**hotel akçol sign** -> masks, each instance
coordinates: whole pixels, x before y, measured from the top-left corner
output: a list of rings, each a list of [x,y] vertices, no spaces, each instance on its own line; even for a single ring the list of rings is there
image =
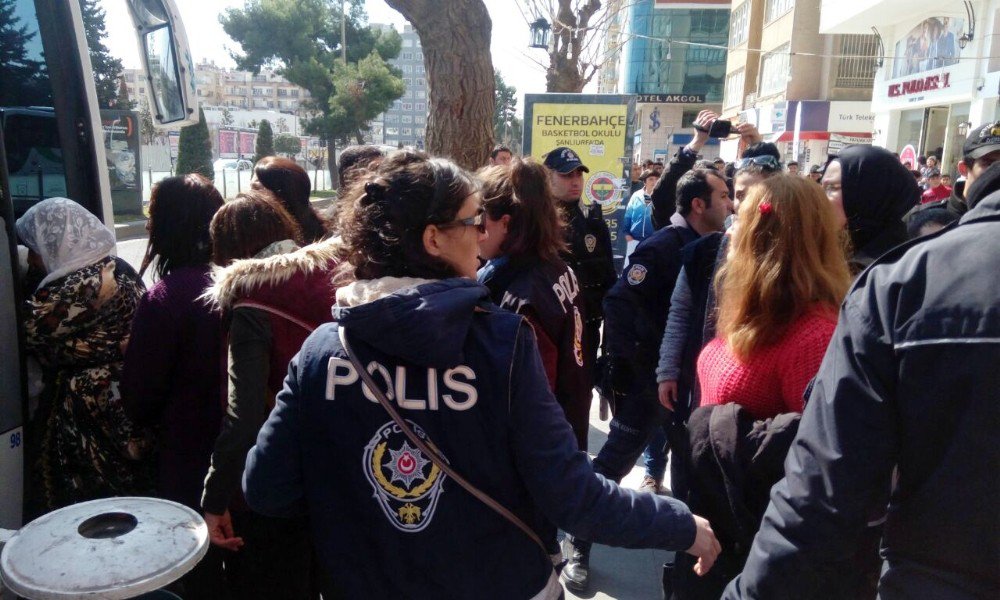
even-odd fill
[[[637,94],[637,102],[642,103],[705,103],[705,95],[695,94]]]
[[[950,87],[950,73],[943,73],[943,74],[924,77],[890,85],[888,89],[888,97],[896,97],[936,90]]]

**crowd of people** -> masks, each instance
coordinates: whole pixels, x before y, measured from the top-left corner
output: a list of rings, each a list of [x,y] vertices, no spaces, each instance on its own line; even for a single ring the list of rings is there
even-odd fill
[[[310,178],[294,161],[270,156],[256,163],[251,189],[228,201],[200,174],[180,175],[155,184],[149,208],[147,250],[139,272],[114,255],[114,234],[69,198],[44,199],[17,220],[18,241],[27,247],[25,333],[30,356],[29,510],[34,516],[80,501],[118,495],[152,495],[184,504],[204,514],[212,544],[207,556],[171,588],[184,598],[561,598],[564,588],[588,589],[593,543],[676,551],[662,578],[666,598],[992,598],[1000,594],[1000,457],[991,436],[997,431],[1000,337],[1000,121],[973,129],[963,149],[960,186],[947,186],[936,164],[915,176],[890,151],[855,145],[802,173],[749,125],[737,126],[743,151],[733,164],[700,157],[717,113],[701,111],[689,143],[665,164],[637,164],[623,222],[628,260],[620,271],[601,207],[580,202],[587,165],[570,147],[553,148],[537,161],[499,145],[477,173],[419,152],[354,145],[340,154],[340,197],[327,213],[310,205]],[[600,448],[587,448],[594,387],[613,410],[608,438]],[[617,485],[645,453],[646,476],[639,491]]]

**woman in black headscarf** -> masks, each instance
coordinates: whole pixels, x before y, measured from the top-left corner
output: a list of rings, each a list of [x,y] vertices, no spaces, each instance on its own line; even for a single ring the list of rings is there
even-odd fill
[[[859,272],[888,250],[907,240],[907,231],[902,217],[920,201],[920,191],[913,177],[892,153],[883,148],[864,145],[854,145],[846,148],[828,165],[822,181],[823,187],[838,213],[850,236],[852,251],[850,261],[852,272]]]
[[[892,153],[883,148],[864,145],[854,145],[846,148],[828,164],[821,183],[850,238],[849,267],[855,277],[879,257],[894,247],[908,240],[904,216],[920,202],[920,190],[913,176]],[[882,562],[878,554],[885,503],[875,503],[869,515],[869,524],[857,545],[854,563],[856,597],[875,597]]]

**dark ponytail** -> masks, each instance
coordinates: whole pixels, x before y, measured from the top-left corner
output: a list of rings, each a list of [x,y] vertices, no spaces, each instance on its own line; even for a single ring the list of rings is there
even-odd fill
[[[254,168],[254,174],[260,185],[269,190],[298,224],[306,243],[312,243],[323,239],[328,236],[327,226],[312,207],[309,199],[312,185],[307,172],[292,160],[280,157],[268,156],[258,161]]]
[[[499,251],[514,261],[534,259],[546,261],[558,261],[560,252],[566,249],[563,237],[563,223],[550,189],[548,171],[543,165],[531,159],[514,158],[508,166],[492,166],[480,171],[479,176],[483,183],[484,208],[488,217],[496,222],[506,215],[510,216],[507,235]]]

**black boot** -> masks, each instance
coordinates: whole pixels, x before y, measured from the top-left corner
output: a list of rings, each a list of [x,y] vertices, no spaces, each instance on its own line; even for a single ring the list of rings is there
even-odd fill
[[[589,559],[591,543],[581,539],[568,537],[565,554],[569,559],[562,571],[561,577],[566,587],[573,591],[585,591],[589,584]]]

